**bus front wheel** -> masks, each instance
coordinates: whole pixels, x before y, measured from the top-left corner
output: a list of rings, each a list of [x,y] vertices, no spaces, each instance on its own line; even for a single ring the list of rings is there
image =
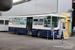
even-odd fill
[[[37,37],[41,37],[41,31],[38,31],[37,33]]]

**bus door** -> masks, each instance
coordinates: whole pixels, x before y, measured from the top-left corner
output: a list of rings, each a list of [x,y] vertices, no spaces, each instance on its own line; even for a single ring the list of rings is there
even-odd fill
[[[27,29],[28,35],[32,35],[32,24],[33,18],[31,17],[27,17]]]

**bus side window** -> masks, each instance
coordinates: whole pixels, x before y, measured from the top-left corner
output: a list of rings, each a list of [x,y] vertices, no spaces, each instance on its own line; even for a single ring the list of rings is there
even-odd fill
[[[58,17],[52,16],[52,26],[57,27],[58,25]]]
[[[9,21],[10,20],[5,20],[5,25],[8,25]]]
[[[34,17],[33,20],[33,25],[38,25],[38,17]]]
[[[14,18],[10,18],[9,21],[10,22],[15,22],[15,19]]]
[[[0,20],[0,24],[4,24],[4,20]]]
[[[20,19],[19,18],[15,18],[15,25],[19,25],[20,23]]]
[[[25,25],[26,23],[26,18],[21,18],[20,20],[20,24]]]
[[[21,20],[19,18],[15,18],[15,22],[19,22]]]
[[[39,17],[38,24],[39,25],[43,25],[43,17]]]
[[[47,16],[45,17],[44,18],[44,27],[51,27],[51,16]]]

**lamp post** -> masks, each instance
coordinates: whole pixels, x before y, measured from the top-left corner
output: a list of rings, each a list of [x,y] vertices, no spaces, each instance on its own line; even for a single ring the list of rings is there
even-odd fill
[[[53,34],[53,41],[54,39],[54,25],[53,27],[52,25],[51,30]]]

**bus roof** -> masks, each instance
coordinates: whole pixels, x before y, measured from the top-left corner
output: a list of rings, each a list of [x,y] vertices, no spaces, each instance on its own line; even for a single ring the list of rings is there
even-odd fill
[[[53,16],[63,18],[65,18],[65,15],[59,14],[33,14],[31,15],[23,15],[11,16],[8,18],[13,18],[17,17],[15,18],[26,17],[33,17],[44,16]]]

